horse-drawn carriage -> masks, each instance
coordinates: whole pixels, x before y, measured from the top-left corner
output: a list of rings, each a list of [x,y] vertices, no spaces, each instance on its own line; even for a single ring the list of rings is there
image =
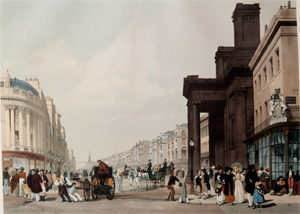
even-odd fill
[[[149,173],[149,179],[150,183],[152,183],[153,188],[156,188],[158,184],[159,185],[162,187],[164,187],[165,183],[166,171],[163,171],[159,172],[155,172]],[[148,180],[147,182],[147,191],[148,189]]]
[[[108,167],[109,175],[102,183],[98,177],[99,166],[94,166],[92,170],[91,180],[89,181],[87,177],[84,181],[79,181],[79,183],[77,183],[76,188],[81,189],[83,189],[84,193],[84,197],[86,201],[88,201],[91,195],[94,200],[98,199],[98,196],[105,195],[106,195],[107,199],[112,200],[114,196],[115,192],[115,181],[113,175],[113,169],[112,167]]]

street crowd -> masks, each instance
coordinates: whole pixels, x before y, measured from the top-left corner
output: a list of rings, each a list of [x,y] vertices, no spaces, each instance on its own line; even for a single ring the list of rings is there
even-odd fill
[[[68,177],[69,177],[67,172],[61,173],[59,172],[55,173],[51,173],[51,171],[46,170],[46,172],[42,169],[30,169],[27,175],[23,166],[18,169],[11,167],[8,171],[8,167],[5,167],[3,174],[3,182],[4,196],[7,196],[9,193],[9,186],[10,188],[11,194],[30,199],[37,201],[46,201],[46,193],[50,191],[55,192],[55,185],[58,189],[58,194],[61,198],[63,202],[72,202],[72,200],[75,202],[79,201],[82,202],[82,200],[76,189],[74,185]]]
[[[271,192],[270,171],[268,168],[258,168],[253,165],[249,165],[247,169],[242,167],[241,163],[235,163],[230,167],[225,167],[225,172],[222,167],[217,167],[213,166],[197,170],[197,174],[195,177],[195,197],[205,199],[208,197],[208,190],[214,190],[217,195],[216,203],[220,206],[226,203],[233,205],[240,203],[244,203],[246,198],[248,201],[248,207],[254,209],[261,206],[261,203],[265,202],[264,195]],[[295,172],[291,165],[286,173],[286,177],[280,176],[276,179],[274,191],[270,194],[280,196],[284,194],[295,195],[293,196],[299,195],[300,190],[299,185],[299,169]],[[176,181],[180,183],[176,176],[175,172],[170,178],[168,185],[174,187]],[[275,202],[270,204],[264,204],[263,207],[276,206]],[[174,200],[174,188],[171,189],[171,200]],[[170,195],[169,195],[167,200],[170,200]]]

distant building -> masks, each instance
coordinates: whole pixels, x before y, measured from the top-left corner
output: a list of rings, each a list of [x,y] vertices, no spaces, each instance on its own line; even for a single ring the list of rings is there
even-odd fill
[[[271,180],[274,180],[280,176],[285,176],[289,166],[292,165],[294,170],[300,170],[300,156],[299,103],[299,75],[298,52],[296,9],[291,7],[289,3],[289,7],[280,8],[277,13],[273,18],[249,64],[253,74],[254,102],[254,130],[248,134],[248,139],[245,141],[248,146],[248,162],[257,166],[271,169]]]
[[[201,145],[201,167],[205,167],[210,165],[209,160],[209,120],[209,116],[208,114],[204,114],[204,115],[200,117],[200,127]]]
[[[75,160],[72,149],[67,143],[65,129],[61,124],[60,119],[61,115],[56,108],[53,102],[53,98],[45,97],[37,78],[24,81],[15,78],[11,78],[7,72],[7,76],[1,77],[0,87],[1,91],[1,131],[2,153],[2,167],[23,167],[27,170],[34,168],[44,169],[52,171],[56,171],[60,170],[70,172],[75,170]]]

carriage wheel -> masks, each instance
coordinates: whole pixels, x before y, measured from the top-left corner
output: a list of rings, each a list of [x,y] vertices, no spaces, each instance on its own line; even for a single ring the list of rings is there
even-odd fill
[[[162,176],[160,182],[160,186],[163,187],[164,187],[165,183],[165,176]]]
[[[113,176],[112,178],[112,185],[110,190],[108,194],[107,193],[107,198],[108,200],[112,200],[114,196],[115,192],[115,181]]]
[[[96,199],[97,201],[98,195],[96,192],[96,189],[92,190],[91,189],[92,197],[95,201]]]
[[[90,193],[90,185],[88,179],[85,179],[84,184],[84,195],[85,201],[89,201]]]

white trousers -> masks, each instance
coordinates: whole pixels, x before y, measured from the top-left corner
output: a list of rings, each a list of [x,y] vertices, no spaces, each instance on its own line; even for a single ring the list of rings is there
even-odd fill
[[[249,204],[249,206],[252,206],[253,204],[253,195],[252,197],[251,193],[247,193],[247,197]]]
[[[40,193],[32,193],[33,198],[37,199],[35,200],[38,201],[40,200]]]
[[[79,201],[82,201],[81,197],[80,196],[78,193],[69,194],[69,195],[72,198],[73,201],[77,202],[79,198]],[[77,196],[78,197],[78,199],[75,196]],[[75,194],[73,195],[73,194]],[[74,195],[76,195],[74,196]]]
[[[19,197],[22,197],[24,194],[23,187],[23,183],[24,179],[22,178],[20,178],[19,181]]]

